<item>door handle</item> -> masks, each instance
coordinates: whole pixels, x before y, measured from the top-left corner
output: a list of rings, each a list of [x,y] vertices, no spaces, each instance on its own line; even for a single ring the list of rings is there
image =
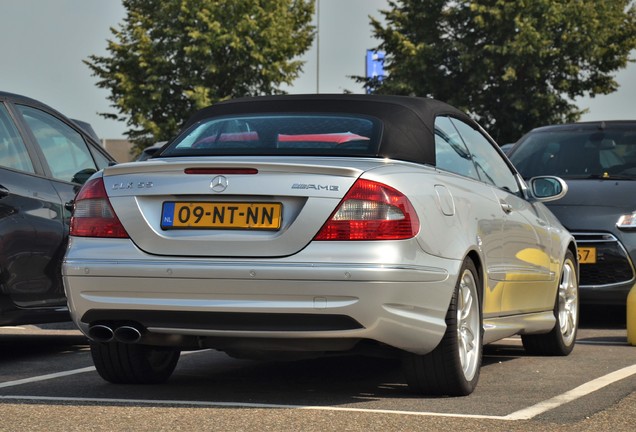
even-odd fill
[[[513,210],[512,206],[510,204],[503,200],[500,200],[500,204],[503,211],[507,214],[511,213]]]
[[[0,185],[0,198],[2,198],[7,197],[10,193],[10,191],[6,188],[4,186]]]

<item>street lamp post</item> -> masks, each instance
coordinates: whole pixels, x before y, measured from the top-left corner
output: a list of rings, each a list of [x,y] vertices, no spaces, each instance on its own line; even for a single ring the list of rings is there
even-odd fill
[[[320,91],[320,85],[319,87],[320,79],[320,31],[319,33],[320,27],[320,0],[316,0],[316,93],[318,94]]]

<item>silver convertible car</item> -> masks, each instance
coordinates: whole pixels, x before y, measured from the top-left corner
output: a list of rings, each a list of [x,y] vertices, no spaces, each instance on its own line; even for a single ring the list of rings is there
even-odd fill
[[[157,383],[170,377],[182,350],[213,348],[241,358],[291,358],[352,352],[400,356],[409,388],[423,394],[466,395],[473,391],[479,378],[483,345],[519,333],[529,354],[568,355],[574,347],[578,324],[578,265],[575,241],[541,202],[561,198],[568,190],[563,180],[549,175],[524,182],[493,140],[468,116],[443,102],[424,98],[364,95],[294,95],[239,99],[216,104],[195,114],[177,137],[148,162],[113,165],[94,175],[77,194],[63,273],[66,293],[75,324],[90,338],[92,356],[100,376],[113,383]]]

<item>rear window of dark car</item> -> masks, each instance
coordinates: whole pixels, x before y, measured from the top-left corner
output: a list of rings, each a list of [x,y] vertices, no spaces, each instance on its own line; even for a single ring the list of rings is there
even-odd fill
[[[565,178],[592,178],[631,177],[636,178],[636,124],[630,127],[622,126],[609,126],[604,129],[591,128],[583,129],[560,129],[532,132],[522,139],[509,157],[525,179],[541,175],[555,175]]]
[[[309,155],[332,156],[374,156],[378,153],[381,124],[379,120],[365,116],[324,114],[263,114],[255,115],[214,118],[198,122],[182,134],[167,148],[161,154],[161,156],[225,155]]]

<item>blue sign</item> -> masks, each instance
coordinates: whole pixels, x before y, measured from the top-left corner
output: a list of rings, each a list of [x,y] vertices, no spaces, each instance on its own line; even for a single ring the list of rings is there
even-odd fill
[[[384,64],[385,52],[368,49],[366,55],[366,78],[376,78],[381,81],[385,77]]]
[[[384,65],[385,52],[368,49],[366,53],[366,77],[369,79],[376,79],[382,81],[385,76]],[[367,93],[371,92],[368,88]]]

